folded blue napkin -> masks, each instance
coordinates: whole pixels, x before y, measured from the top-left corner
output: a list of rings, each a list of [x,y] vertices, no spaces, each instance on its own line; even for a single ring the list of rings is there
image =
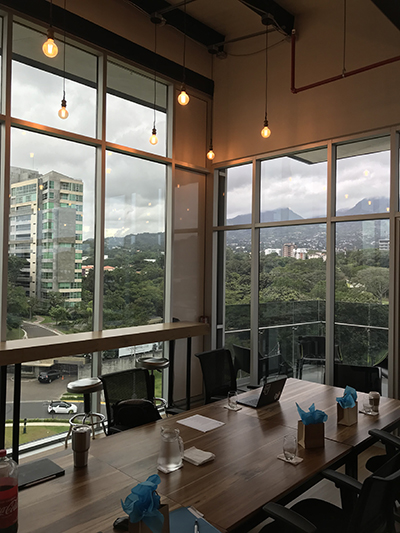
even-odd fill
[[[355,389],[347,385],[344,391],[343,397],[337,397],[336,400],[341,407],[344,408],[350,408],[354,407],[357,399],[357,393]]]
[[[131,523],[136,523],[142,521],[148,526],[153,533],[161,533],[164,521],[164,517],[159,510],[160,504],[160,497],[156,492],[157,487],[161,481],[160,477],[156,474],[149,477],[146,481],[139,484],[131,489],[131,494],[127,496],[124,503],[121,499],[122,509],[129,515],[129,519]]]
[[[314,402],[309,408],[309,412],[304,411],[300,407],[296,402],[297,409],[302,421],[304,425],[323,423],[327,420],[328,416],[325,412],[315,409]]]

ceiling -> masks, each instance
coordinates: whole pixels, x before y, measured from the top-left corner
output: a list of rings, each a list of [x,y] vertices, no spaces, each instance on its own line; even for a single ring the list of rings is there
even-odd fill
[[[298,16],[313,12],[321,7],[321,0],[186,0],[186,14],[183,0],[124,0],[150,15],[159,12],[168,24],[183,32],[189,37],[209,48],[214,44],[226,42],[263,31],[267,22],[270,30],[277,29],[277,26],[286,24],[284,33],[290,34]],[[364,1],[372,1],[392,23],[400,29],[400,3],[392,0],[361,0],[360,7]],[[262,13],[272,13],[271,18],[262,20]],[[343,2],[339,1],[336,6],[339,11],[343,10]]]
[[[183,0],[125,0],[150,16],[155,13],[160,13],[165,20],[165,23],[173,26],[184,33],[189,37],[208,47],[265,30],[265,22],[272,26],[274,21],[279,25],[286,28],[286,33],[290,34],[293,24],[295,11],[305,5],[307,9],[318,0],[279,0],[279,3],[273,0],[187,0],[185,17],[185,9]],[[262,17],[268,13],[270,17],[263,22]],[[170,9],[174,6],[178,6],[174,9]]]

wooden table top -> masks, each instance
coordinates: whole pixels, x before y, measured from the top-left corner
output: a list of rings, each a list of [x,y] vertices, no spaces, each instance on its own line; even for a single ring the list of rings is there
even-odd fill
[[[222,532],[233,531],[257,514],[266,502],[283,498],[327,467],[347,456],[352,449],[348,442],[358,443],[367,438],[368,427],[381,427],[395,421],[394,406],[400,402],[383,399],[380,417],[363,417],[356,426],[336,428],[336,416],[330,416],[327,423],[325,447],[312,450],[298,449],[303,462],[295,467],[276,458],[282,451],[282,441],[285,434],[296,432],[298,416],[294,401],[298,401],[303,408],[308,408],[310,395],[318,408],[330,410],[336,397],[342,395],[343,390],[291,379],[287,383],[280,402],[258,410],[245,408],[235,413],[224,408],[226,401],[217,402],[144,426],[93,441],[90,449],[89,464],[86,469],[73,469],[71,450],[62,450],[48,456],[66,469],[66,475],[41,485],[20,492],[19,518],[20,532],[39,533],[51,532],[64,533],[111,533],[113,519],[124,515],[119,502],[129,494],[131,488],[152,474],[159,473],[161,480],[159,491],[163,501],[173,506],[194,506]],[[185,462],[183,468],[167,475],[156,471],[161,426],[179,428],[186,448],[193,446],[217,455],[214,461],[198,466]],[[221,421],[224,425],[205,434],[177,422],[194,414],[199,414]]]
[[[286,383],[280,401],[263,409],[254,409],[243,406],[243,412],[250,416],[269,420],[281,425],[296,429],[299,418],[296,403],[306,412],[313,402],[316,408],[327,413],[328,419],[325,424],[325,437],[332,440],[354,447],[370,444],[373,439],[367,434],[370,429],[391,429],[399,423],[400,413],[400,401],[389,398],[381,397],[379,415],[373,416],[358,413],[358,424],[349,427],[337,424],[337,405],[336,398],[343,396],[343,389],[291,378]],[[363,397],[368,396],[364,393],[358,393],[358,408],[362,407]],[[243,397],[252,393],[246,392]]]

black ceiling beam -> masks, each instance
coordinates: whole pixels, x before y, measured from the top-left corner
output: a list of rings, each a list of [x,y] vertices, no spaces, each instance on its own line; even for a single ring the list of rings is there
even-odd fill
[[[52,11],[52,24],[54,28],[63,31],[70,35],[75,36],[117,55],[127,59],[150,70],[156,69],[158,73],[178,82],[182,82],[182,65],[172,61],[145,48],[123,37],[68,11],[65,11],[61,8],[53,4]],[[0,0],[0,4],[49,25],[50,21],[49,17],[50,5],[47,0]],[[195,88],[211,96],[213,95],[214,81],[196,72],[185,68],[185,82],[187,86]]]
[[[392,0],[372,0],[373,2],[400,31],[400,5],[398,1]]]
[[[182,7],[179,9],[177,8],[162,14],[167,24],[174,27],[192,39],[208,47],[215,43],[219,43],[225,41],[225,36],[187,14],[185,19],[185,14]],[[147,0],[127,0],[133,5],[150,15],[171,7],[174,5],[164,0],[155,0],[151,1]]]
[[[269,24],[273,21],[277,24],[273,24],[276,28],[283,32],[287,35],[291,35],[294,24],[294,16],[283,8],[276,2],[273,0],[239,0],[240,2],[248,7],[263,18],[268,14],[273,16],[268,18],[268,22],[265,18],[264,24]]]

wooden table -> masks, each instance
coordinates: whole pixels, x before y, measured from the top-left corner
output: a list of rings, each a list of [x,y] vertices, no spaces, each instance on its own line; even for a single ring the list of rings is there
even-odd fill
[[[390,432],[400,425],[400,401],[391,398],[381,397],[379,412],[379,416],[371,416],[358,413],[358,424],[351,426],[337,425],[336,398],[343,396],[343,389],[295,379],[288,379],[280,402],[272,405],[268,409],[256,410],[244,406],[244,413],[250,416],[268,420],[296,430],[299,417],[296,406],[296,401],[303,410],[307,411],[313,402],[316,408],[327,413],[328,419],[325,425],[325,437],[329,439],[352,447],[352,455],[347,458],[346,467],[346,472],[353,477],[357,477],[357,455],[372,445],[375,441],[367,432],[371,429],[384,429]],[[362,407],[364,393],[358,393],[359,407]],[[250,395],[246,393],[242,396]]]
[[[222,532],[245,531],[262,518],[262,506],[269,501],[284,501],[314,480],[323,469],[343,463],[351,454],[354,444],[358,446],[368,438],[368,427],[384,427],[398,423],[400,412],[396,415],[395,408],[400,406],[400,401],[382,399],[381,416],[375,418],[363,416],[358,425],[343,429],[335,427],[337,418],[328,410],[336,408],[335,396],[342,395],[343,390],[289,379],[280,402],[258,410],[245,408],[235,413],[224,408],[226,401],[210,404],[173,417],[115,435],[96,440],[91,445],[88,469],[73,469],[70,449],[60,451],[50,457],[66,469],[66,476],[20,492],[20,532],[34,533],[56,531],[60,533],[112,533],[112,521],[123,514],[119,500],[126,497],[133,486],[155,473],[160,441],[160,426],[179,428],[186,448],[193,446],[216,454],[215,460],[199,467],[185,462],[182,469],[167,475],[160,473],[161,481],[159,488],[162,499],[172,506],[194,506]],[[304,460],[297,467],[276,459],[281,452],[283,435],[296,432],[298,417],[294,401],[299,401],[303,408],[307,408],[311,397],[317,407],[329,411],[324,448],[309,450],[299,449],[299,454]],[[207,433],[202,433],[177,423],[192,414],[199,414],[224,422],[224,426]]]

